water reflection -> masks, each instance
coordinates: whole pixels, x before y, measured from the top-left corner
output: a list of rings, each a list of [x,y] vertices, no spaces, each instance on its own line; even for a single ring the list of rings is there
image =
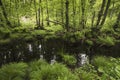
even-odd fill
[[[40,49],[38,50],[41,50],[42,45],[40,43],[38,48]]]
[[[50,64],[53,65],[56,61],[56,54],[55,56],[54,54],[53,59],[51,59]]]
[[[32,52],[33,51],[32,46],[31,44],[28,44],[29,51]]]
[[[57,60],[60,60],[56,56],[59,49],[61,49],[63,45],[61,43],[63,42],[57,41],[58,42],[52,41],[48,42],[50,41],[45,42],[44,40],[35,40],[37,41],[27,42],[23,41],[17,42],[19,41],[15,42],[13,43],[15,44],[4,45],[6,46],[0,46],[0,65],[11,62],[16,62],[23,61],[28,62],[35,59],[44,59],[52,64]]]
[[[62,40],[52,40],[52,39],[47,41],[43,40],[35,40],[30,42],[22,41],[18,41],[14,42],[14,45],[13,43],[5,45],[0,45],[0,65],[5,64],[11,62],[16,62],[23,61],[28,62],[35,59],[44,59],[50,63],[53,64],[57,61],[62,61],[62,57],[60,56],[60,52],[64,51],[66,53],[72,53],[70,54],[75,55],[78,61],[78,65],[80,66],[86,63],[87,59],[87,55],[91,56],[91,52],[86,50],[88,49],[88,45],[83,44],[79,43],[74,43],[72,44],[68,42],[66,42]],[[113,47],[111,47],[107,49],[103,47],[102,48],[96,47],[92,49],[92,52],[94,51],[94,53],[92,53],[92,55],[96,54],[98,52],[105,54],[105,53],[109,53],[110,56],[110,53],[114,52],[115,53],[116,51],[116,55],[119,56],[119,53],[118,53],[120,49],[119,50],[120,45],[117,46]],[[84,52],[85,51],[88,51],[84,54],[80,53],[80,52]],[[78,54],[79,52],[80,54]]]
[[[42,60],[44,59],[44,58],[42,54],[40,56],[41,61]]]

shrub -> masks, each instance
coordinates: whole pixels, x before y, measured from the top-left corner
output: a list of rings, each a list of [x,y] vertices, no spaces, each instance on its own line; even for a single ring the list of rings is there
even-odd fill
[[[63,53],[62,57],[63,55],[63,61],[68,65],[75,65],[77,61],[75,57],[71,55],[64,55]]]
[[[48,63],[46,61],[42,60],[36,60],[38,61],[33,61],[29,63],[30,69],[32,71],[36,71],[40,69],[44,66],[48,65]]]
[[[92,62],[92,64],[96,67],[101,66],[105,66],[109,63],[106,62],[108,61],[107,57],[101,56],[95,56]]]
[[[0,80],[119,80],[120,76],[120,58],[105,57],[101,56],[97,56],[93,58],[92,64],[87,64],[79,68],[77,68],[73,71],[72,71],[64,65],[60,63],[56,63],[52,65],[48,64],[47,62],[43,60],[39,60],[28,63],[28,65],[24,63],[20,62],[21,63],[12,63],[2,66],[0,70]],[[29,69],[28,67],[29,64]]]
[[[65,66],[66,65],[55,63],[57,64],[52,65],[44,63],[35,62],[31,65],[35,67],[30,67],[32,68],[30,74],[30,79],[33,80],[78,80],[77,76],[76,76],[69,71]]]
[[[0,70],[0,80],[24,80],[26,72],[27,66],[28,68],[27,64],[20,62],[22,63],[11,63],[7,65],[2,66],[2,68]]]
[[[99,80],[100,78],[97,74],[97,72],[94,67],[95,66],[89,65],[91,64],[88,64],[84,65],[84,66],[79,68],[75,70],[75,74],[78,75],[80,80]]]
[[[98,39],[98,43],[100,43],[106,45],[111,46],[115,45],[116,41],[117,40],[113,37],[108,36],[102,37],[99,36]]]
[[[102,80],[107,80],[105,79],[114,80],[118,80],[120,77],[120,60],[119,59],[111,58],[100,56],[98,58],[98,56],[94,58],[93,61],[93,65],[96,66],[97,69],[99,74],[102,74],[100,75]]]

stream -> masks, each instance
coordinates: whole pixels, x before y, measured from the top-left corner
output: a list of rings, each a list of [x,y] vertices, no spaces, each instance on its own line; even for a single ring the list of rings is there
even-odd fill
[[[85,58],[86,60],[85,56],[87,55],[88,57],[88,59],[91,54],[85,51],[87,51],[87,45],[85,46],[80,43],[74,43],[74,44],[60,40],[56,40],[50,39],[52,40],[44,41],[46,40],[42,40],[26,41],[28,42],[24,41],[14,41],[9,44],[5,45],[0,45],[0,65],[12,62],[17,62],[22,61],[27,62],[38,59],[44,59],[48,62],[52,64],[57,61],[60,62],[62,61],[62,56],[61,58],[60,52],[63,52],[72,54],[77,58],[78,62],[80,57],[83,56],[84,60]],[[104,54],[105,53],[109,53],[104,55],[116,56],[114,57],[119,57],[120,55],[119,56],[120,48],[119,50],[120,45],[115,46],[117,47],[109,47],[95,48],[96,52],[100,52]],[[80,56],[79,57],[78,53],[81,54],[79,53],[84,54]],[[92,56],[95,55],[97,54],[92,54]],[[83,63],[82,63],[83,65],[84,61],[83,59]],[[111,53],[114,52],[114,54]]]

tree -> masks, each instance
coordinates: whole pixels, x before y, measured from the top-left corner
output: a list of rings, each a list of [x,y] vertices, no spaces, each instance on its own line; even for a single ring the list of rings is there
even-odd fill
[[[119,29],[120,23],[120,12],[119,12],[115,23],[113,27],[114,31],[118,32],[117,31],[118,27]]]
[[[3,3],[2,0],[0,0],[0,7],[2,10],[3,15],[5,19],[7,25],[11,27],[12,27],[11,23],[8,19],[8,17]],[[3,21],[2,19],[1,21]]]
[[[19,3],[20,1],[19,0],[15,0],[15,7],[17,19],[17,25],[15,26],[19,26],[20,25],[19,14],[18,9],[19,11]]]
[[[64,24],[64,2],[65,1],[61,0],[61,20],[62,24]],[[64,27],[65,26],[63,26],[63,27]]]
[[[82,12],[82,16],[81,23],[83,30],[85,27],[85,4],[86,6],[85,1],[87,0],[81,0],[81,6],[82,10],[81,8]]]
[[[104,14],[103,18],[100,25],[103,25],[106,19],[109,7],[110,7],[111,0],[108,0],[106,8]]]
[[[96,27],[98,27],[101,20],[101,18],[103,14],[104,9],[106,2],[106,0],[102,0],[102,5],[100,10],[98,14],[98,19],[97,20]]]
[[[47,22],[48,27],[50,25],[49,20],[49,13],[48,4],[48,0],[46,0],[46,6],[47,18],[48,21]]]
[[[66,13],[65,11],[66,17],[66,24],[65,27],[66,25],[66,30],[69,31],[69,0],[66,0]]]
[[[73,0],[72,4],[73,2],[72,6],[73,4],[73,26],[76,27],[76,21],[75,17],[76,13],[76,0]]]
[[[34,6],[36,19],[36,25],[38,25],[38,17],[37,14],[38,16],[37,12],[36,1],[37,0],[34,0]]]
[[[38,29],[42,28],[41,27],[41,23],[40,25],[41,21],[41,10],[40,3],[41,5],[41,0],[39,0],[39,4],[38,13]]]

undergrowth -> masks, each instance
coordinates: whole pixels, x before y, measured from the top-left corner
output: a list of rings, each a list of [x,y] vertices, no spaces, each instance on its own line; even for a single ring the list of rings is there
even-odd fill
[[[97,56],[93,58],[92,63],[93,64],[87,64],[81,67],[75,69],[71,71],[71,69],[66,66],[64,62],[64,64],[60,63],[56,63],[52,65],[48,63],[44,60],[39,60],[33,61],[29,63],[25,63],[21,62],[17,63],[12,63],[4,65],[0,68],[0,79],[3,80],[119,80],[120,78],[120,58],[107,57],[101,56]]]

